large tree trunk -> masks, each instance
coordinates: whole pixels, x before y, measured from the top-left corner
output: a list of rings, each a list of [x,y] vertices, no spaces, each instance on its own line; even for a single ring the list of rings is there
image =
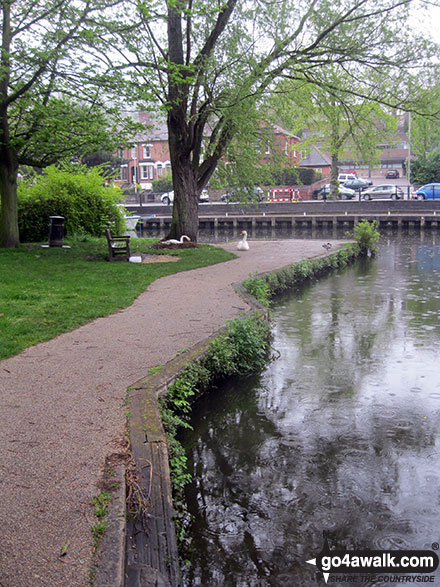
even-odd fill
[[[14,152],[5,146],[0,144],[0,187],[1,201],[0,224],[0,246],[9,248],[18,247],[19,243],[18,214],[17,211],[17,183],[18,163]]]
[[[176,100],[175,106],[168,114],[168,136],[173,183],[174,197],[172,221],[168,237],[178,239],[183,235],[188,236],[192,241],[197,242],[198,224],[198,212],[199,188],[197,180],[197,172],[191,160],[191,148],[189,144],[188,132],[185,117],[184,105]]]
[[[2,2],[1,42],[0,65],[1,72],[0,83],[0,187],[1,200],[0,223],[0,246],[12,248],[19,246],[18,216],[17,209],[17,184],[18,162],[16,153],[10,146],[10,137],[8,113],[8,88],[10,75],[11,19],[11,2]]]
[[[334,200],[336,200],[338,196],[339,192],[339,185],[338,181],[339,169],[338,158],[337,154],[332,154],[331,161],[331,170],[330,183],[331,195]]]
[[[190,161],[172,161],[172,170],[174,197],[172,221],[168,237],[179,239],[183,235],[188,236],[193,242],[197,242],[198,224],[198,205],[199,195],[197,187],[197,182],[193,168]]]

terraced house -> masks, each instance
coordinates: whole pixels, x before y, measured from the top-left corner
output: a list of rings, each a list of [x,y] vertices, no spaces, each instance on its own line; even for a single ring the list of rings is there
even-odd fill
[[[120,179],[122,183],[131,184],[137,184],[143,190],[152,190],[152,181],[160,178],[166,173],[171,172],[171,167],[168,144],[168,135],[166,121],[158,116],[148,112],[138,112],[134,114],[134,118],[145,125],[145,129],[138,133],[132,140],[133,146],[119,150],[117,156],[125,161],[121,166],[121,172]],[[262,152],[262,163],[266,165],[275,153],[282,154],[285,166],[293,166],[298,165],[301,157],[297,146],[300,139],[279,126],[273,125],[270,130],[271,136]]]
[[[145,129],[137,134],[133,139],[133,146],[118,151],[118,156],[125,161],[121,166],[121,181],[128,184],[136,184],[140,185],[141,189],[150,190],[152,187],[152,181],[159,178],[166,173],[171,171],[171,166],[168,145],[168,135],[166,121],[147,112],[137,112],[133,117],[138,121],[144,123]]]

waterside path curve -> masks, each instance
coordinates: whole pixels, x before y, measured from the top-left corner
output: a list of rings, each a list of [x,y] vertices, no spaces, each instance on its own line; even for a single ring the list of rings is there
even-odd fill
[[[87,587],[92,559],[92,542],[91,527],[95,522],[90,500],[96,494],[106,456],[119,450],[125,431],[125,400],[127,387],[145,376],[149,368],[170,361],[181,349],[191,347],[210,336],[249,307],[231,286],[255,273],[268,272],[305,259],[323,255],[321,240],[287,240],[283,241],[251,241],[249,251],[236,251],[234,242],[223,247],[237,253],[237,258],[221,264],[167,276],[155,282],[127,308],[110,316],[98,319],[76,330],[30,348],[19,355],[0,362],[0,586],[5,587]],[[335,249],[343,241],[332,241]],[[65,546],[65,556],[59,556]]]

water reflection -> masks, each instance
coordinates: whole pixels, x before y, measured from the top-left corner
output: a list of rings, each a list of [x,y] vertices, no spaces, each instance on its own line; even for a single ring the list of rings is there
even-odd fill
[[[428,548],[438,539],[440,486],[438,438],[439,433],[440,397],[439,296],[440,246],[426,238],[385,239],[377,260],[364,262],[279,299],[274,310],[274,344],[282,356],[260,375],[230,383],[199,402],[194,413],[194,431],[185,434],[185,442],[195,476],[186,496],[194,517],[192,566],[185,576],[186,585],[284,585],[306,587],[317,583],[314,568],[304,562],[320,552],[325,536],[332,546],[375,548]]]

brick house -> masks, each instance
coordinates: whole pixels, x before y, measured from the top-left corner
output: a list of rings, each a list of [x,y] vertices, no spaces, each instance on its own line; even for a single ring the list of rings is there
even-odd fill
[[[137,112],[134,116],[135,120],[145,124],[145,129],[132,138],[133,146],[118,150],[117,156],[125,161],[120,168],[121,172],[120,179],[122,183],[133,184],[137,183],[141,189],[148,190],[152,189],[152,181],[158,179],[166,173],[171,171],[170,155],[169,154],[167,125],[164,119],[147,112]],[[276,150],[278,155],[282,154],[286,166],[298,165],[301,157],[297,145],[300,140],[297,136],[291,134],[277,125],[273,125],[270,130],[272,134],[268,140],[263,156],[263,163],[269,163]]]
[[[122,182],[132,184],[138,183],[142,189],[150,190],[152,187],[152,181],[158,179],[166,173],[171,172],[171,166],[168,145],[168,137],[166,121],[147,112],[139,112],[134,115],[136,120],[145,124],[145,129],[137,134],[132,141],[134,146],[118,150],[118,156],[126,161],[121,166],[121,174],[120,178]]]
[[[297,136],[277,125],[273,124],[270,127],[271,138],[267,141],[263,160],[264,164],[269,162],[275,151],[279,155],[284,153],[286,166],[293,167],[298,166],[301,158],[301,154],[298,147],[300,140]]]

